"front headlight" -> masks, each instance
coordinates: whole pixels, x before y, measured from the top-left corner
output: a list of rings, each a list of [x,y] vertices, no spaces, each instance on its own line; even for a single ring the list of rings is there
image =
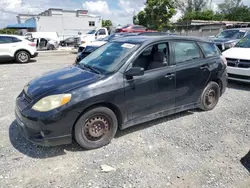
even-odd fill
[[[236,42],[232,42],[234,43],[229,43],[225,44],[226,49],[227,48],[231,48],[235,46],[236,44]]]
[[[71,98],[71,94],[60,94],[58,95],[53,95],[45,97],[40,100],[34,105],[33,105],[32,109],[38,111],[42,112],[46,112],[54,109],[64,105],[69,102]]]

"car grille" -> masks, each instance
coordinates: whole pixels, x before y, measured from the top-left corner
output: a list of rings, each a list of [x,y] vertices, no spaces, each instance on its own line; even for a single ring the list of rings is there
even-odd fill
[[[250,80],[250,76],[246,76],[233,74],[228,73],[228,77],[231,78],[241,79],[246,80]]]
[[[233,67],[246,68],[250,68],[250,60],[246,60],[236,59],[227,58],[227,64],[229,67]]]

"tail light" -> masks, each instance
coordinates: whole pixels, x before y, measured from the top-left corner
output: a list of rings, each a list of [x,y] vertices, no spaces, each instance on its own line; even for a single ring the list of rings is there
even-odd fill
[[[227,61],[225,57],[226,56],[221,55],[222,62],[226,65],[227,65]]]
[[[34,43],[28,43],[29,46],[35,47],[37,45]]]

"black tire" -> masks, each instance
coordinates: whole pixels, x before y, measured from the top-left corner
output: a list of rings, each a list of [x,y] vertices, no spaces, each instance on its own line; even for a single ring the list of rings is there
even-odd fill
[[[94,149],[99,148],[108,144],[109,144],[117,132],[118,124],[117,118],[113,111],[108,108],[104,107],[98,107],[91,109],[83,114],[79,119],[76,124],[74,130],[74,135],[75,139],[79,145],[86,149]]]
[[[203,111],[208,111],[214,109],[218,102],[220,97],[220,89],[219,85],[215,82],[210,82],[206,87],[203,92],[200,99],[200,109],[205,110]]]
[[[55,47],[53,45],[49,45],[48,50],[55,50]]]
[[[30,60],[30,54],[26,51],[20,51],[16,53],[15,58],[16,62],[19,63],[28,63]]]

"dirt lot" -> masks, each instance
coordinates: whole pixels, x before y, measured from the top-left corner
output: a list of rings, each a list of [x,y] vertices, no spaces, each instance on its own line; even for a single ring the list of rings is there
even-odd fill
[[[197,110],[185,112],[140,125],[117,133],[116,138],[106,147],[90,151],[84,151],[75,143],[70,145],[50,148],[39,147],[28,142],[20,135],[16,127],[14,113],[15,99],[26,83],[33,78],[47,71],[72,64],[76,55],[65,52],[55,54],[51,53],[42,54],[31,63],[22,65],[18,64],[0,64],[0,163],[0,187],[81,187],[85,188],[90,187],[98,188],[107,187],[117,188],[122,187],[148,188],[179,187],[202,188],[225,187],[250,188],[250,153],[248,154],[250,147],[250,85],[243,85],[239,83],[229,83],[228,89],[221,99],[217,107],[212,112],[201,112]],[[114,168],[112,172],[101,172],[101,165],[108,165]]]

